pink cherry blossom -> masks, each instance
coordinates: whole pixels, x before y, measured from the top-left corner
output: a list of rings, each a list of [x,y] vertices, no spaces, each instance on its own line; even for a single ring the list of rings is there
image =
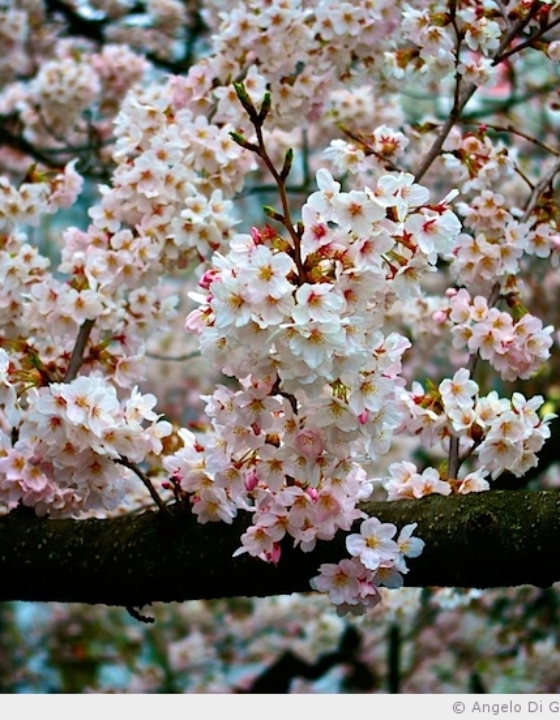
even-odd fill
[[[376,518],[370,518],[361,523],[360,534],[350,534],[346,540],[346,547],[351,556],[359,558],[363,565],[370,570],[375,570],[383,563],[394,561],[397,556],[398,544],[393,540],[396,530],[395,526],[389,523],[382,523]]]

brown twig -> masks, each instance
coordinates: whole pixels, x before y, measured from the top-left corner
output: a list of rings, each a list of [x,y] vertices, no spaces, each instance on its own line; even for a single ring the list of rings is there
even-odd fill
[[[65,384],[66,383],[72,382],[76,377],[83,362],[83,355],[92,330],[95,322],[96,321],[87,319],[84,322],[80,328],[78,335],[64,379]]]
[[[151,481],[148,477],[137,464],[129,460],[125,457],[121,457],[115,461],[115,462],[133,471],[139,478],[145,486],[161,512],[165,513],[169,513],[169,509],[155,489]]]
[[[255,108],[243,84],[235,82],[234,86],[240,101],[247,113],[255,130],[257,140],[257,144],[250,143],[237,134],[232,134],[233,138],[241,145],[251,150],[262,160],[272,176],[277,186],[283,214],[278,217],[292,238],[294,249],[294,258],[300,282],[304,282],[306,275],[301,256],[301,238],[292,220],[287,188],[287,182],[293,158],[293,151],[288,149],[282,170],[278,172],[267,151],[263,133],[263,125],[270,108],[270,94],[266,92],[259,113]]]
[[[535,41],[539,40],[544,34],[554,27],[560,24],[560,18],[557,18],[544,28],[540,28],[536,33],[525,41],[505,52],[499,57],[494,59],[493,64],[496,65],[499,63],[524,49],[533,45]]]
[[[387,165],[386,166],[396,172],[405,172],[402,168],[398,167],[395,163],[380,152],[373,149],[369,144],[366,138],[355,132],[342,123],[339,123],[338,127],[346,136],[360,145],[363,151],[366,156],[374,156]]]
[[[190,360],[200,356],[201,355],[200,351],[194,351],[192,352],[177,356],[168,356],[156,353],[146,352],[146,357],[157,360],[173,362],[182,362]]]
[[[525,222],[529,217],[531,213],[536,206],[541,195],[552,182],[554,178],[560,171],[560,160],[558,160],[544,177],[535,185],[528,202],[527,206],[521,219],[521,222]]]
[[[516,128],[512,124],[502,125],[491,123],[471,121],[465,120],[461,120],[462,124],[470,125],[474,125],[478,127],[482,126],[487,129],[493,130],[499,133],[509,133],[518,136],[539,147],[548,153],[560,157],[560,150],[556,150],[538,139]]]

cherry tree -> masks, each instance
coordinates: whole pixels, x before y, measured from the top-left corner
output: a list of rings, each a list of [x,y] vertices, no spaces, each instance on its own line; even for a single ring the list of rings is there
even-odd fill
[[[8,0],[0,6],[0,167],[0,563],[2,600],[79,601],[138,609],[155,601],[269,596],[313,590],[325,594],[341,615],[373,612],[389,591],[405,586],[483,588],[530,584],[545,588],[560,578],[555,541],[560,523],[554,443],[558,378],[555,371],[560,216],[555,181],[560,170],[558,78],[560,7],[552,0],[369,1],[297,0],[194,1]]]

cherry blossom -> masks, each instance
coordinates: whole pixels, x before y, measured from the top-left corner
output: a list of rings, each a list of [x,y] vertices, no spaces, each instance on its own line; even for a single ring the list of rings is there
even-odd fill
[[[524,77],[526,49],[534,56],[535,76],[554,79],[553,62],[559,54],[553,3],[458,3],[287,2],[203,3],[200,8],[201,42],[185,40],[192,12],[175,0],[148,1],[142,22],[128,23],[124,4],[97,0],[89,13],[79,6],[67,11],[97,32],[68,38],[45,14],[45,34],[35,49],[34,38],[43,13],[41,3],[7,4],[0,14],[6,57],[0,60],[0,119],[7,146],[1,148],[0,215],[0,504],[10,512],[21,503],[53,518],[120,510],[141,485],[164,511],[159,485],[191,509],[198,522],[232,522],[241,513],[249,518],[237,552],[267,562],[280,563],[285,542],[306,553],[343,532],[349,557],[321,567],[311,586],[351,613],[373,608],[380,600],[379,586],[396,588],[423,547],[415,522],[400,528],[367,515],[364,503],[374,496],[392,501],[488,490],[504,472],[520,477],[536,465],[554,415],[532,387],[507,395],[506,381],[540,382],[539,373],[554,351],[554,316],[546,296],[558,287],[548,268],[558,269],[560,240],[554,193],[558,165],[556,104],[545,83],[546,109],[540,106],[532,71]],[[190,382],[188,396],[206,408],[163,419],[168,396]],[[155,366],[198,354],[202,369],[172,385],[175,371],[150,372]],[[415,90],[430,98],[430,116],[400,100]],[[512,116],[500,125],[500,92]],[[527,94],[527,120],[516,105]],[[66,220],[83,209],[84,221]],[[176,59],[185,46],[193,56]],[[543,139],[530,129],[543,126]]]

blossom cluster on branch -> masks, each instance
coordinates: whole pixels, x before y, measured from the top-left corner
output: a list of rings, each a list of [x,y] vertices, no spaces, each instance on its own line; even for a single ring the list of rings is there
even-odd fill
[[[402,528],[366,516],[360,503],[374,496],[391,500],[482,491],[506,471],[520,477],[536,465],[553,416],[539,392],[506,392],[502,381],[532,380],[553,353],[554,327],[539,315],[534,269],[558,264],[560,214],[553,186],[560,167],[552,91],[542,90],[550,114],[544,138],[534,137],[522,121],[492,122],[501,104],[512,114],[524,92],[538,104],[539,92],[527,67],[552,82],[558,52],[558,3],[541,1],[339,2],[332,0],[246,0],[231,4],[212,0],[199,9],[171,0],[151,0],[127,25],[124,4],[98,0],[84,13],[80,3],[28,1],[19,8],[11,1],[0,11],[13,68],[0,66],[0,122],[6,138],[0,157],[0,502],[7,512],[22,504],[52,517],[114,512],[135,497],[134,480],[165,513],[167,497],[190,503],[199,522],[232,522],[238,513],[250,513],[253,522],[240,538],[239,551],[278,564],[286,537],[305,553],[346,531],[349,558],[320,568],[312,584],[344,609],[358,612],[377,603],[380,585],[396,588],[424,546],[411,523]],[[205,394],[205,419],[189,426],[172,416],[142,384],[150,379],[148,346],[178,328],[183,323],[186,347],[196,337],[215,389]],[[59,230],[54,253],[35,241],[49,216],[80,209],[80,196],[92,177],[101,182],[80,226]],[[406,93],[417,85],[435,96],[428,117],[406,105]],[[418,372],[425,359],[418,333],[427,327],[443,347],[439,361],[428,353],[428,371]],[[53,20],[39,47],[27,47],[42,18]],[[275,199],[258,216],[248,197],[262,193]],[[413,453],[418,443],[427,456],[421,469],[401,452]],[[415,329],[406,328],[414,311],[422,318]]]

